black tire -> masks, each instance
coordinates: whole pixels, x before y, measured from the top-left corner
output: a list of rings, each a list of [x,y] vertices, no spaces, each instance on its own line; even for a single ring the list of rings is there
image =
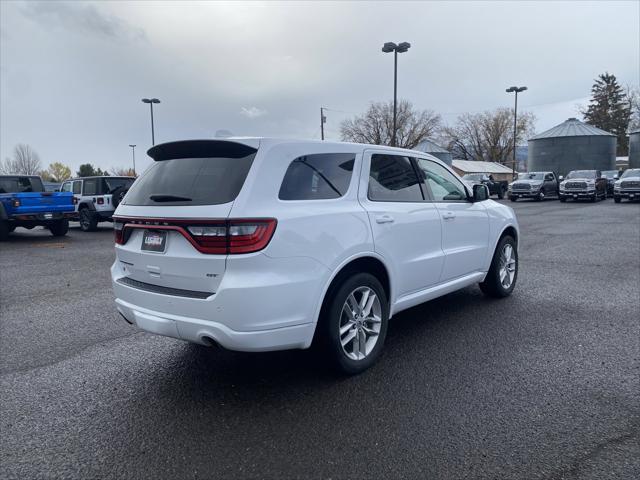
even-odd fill
[[[123,199],[126,194],[128,190],[129,189],[123,186],[115,189],[112,193],[112,204],[114,208],[118,208],[117,207]]]
[[[567,197],[561,197],[559,198],[560,202],[561,202],[565,203],[567,199],[565,198]]]
[[[617,203],[621,203],[621,199],[622,201],[621,197],[614,197],[614,202]]]
[[[352,375],[360,373],[372,366],[379,357],[383,348],[388,326],[389,306],[385,291],[378,279],[371,274],[362,272],[354,274],[346,278],[340,283],[331,288],[327,295],[322,310],[317,328],[317,338],[321,352],[331,363],[332,367],[343,374]],[[371,352],[364,358],[360,360],[355,360],[348,357],[342,347],[339,330],[343,308],[350,294],[360,287],[367,287],[374,291],[380,301],[381,311],[381,318],[380,331],[377,337],[377,341]]]
[[[499,241],[494,253],[490,268],[484,281],[479,284],[480,288],[485,295],[496,298],[502,298],[510,295],[515,287],[517,280],[519,267],[518,254],[516,243],[513,237],[506,235]],[[511,245],[515,258],[515,274],[513,280],[508,288],[505,288],[500,279],[501,257],[504,248],[507,244]]]
[[[95,231],[97,229],[98,219],[96,215],[88,208],[82,208],[79,213],[79,217],[80,227],[82,231],[87,232]]]
[[[6,241],[8,238],[9,234],[12,230],[7,221],[1,220],[0,221],[0,241]]]
[[[53,222],[49,225],[49,229],[53,236],[57,237],[64,236],[67,234],[69,227],[69,222],[66,218],[61,220],[57,220]]]
[[[513,196],[510,196],[509,198],[511,202],[515,202],[517,201],[517,197]]]
[[[13,232],[16,228],[16,226],[12,224],[8,224],[8,229],[9,233]]]
[[[536,201],[537,202],[541,201],[543,197],[542,197],[540,193],[538,194],[534,197],[535,202]]]
[[[498,191],[498,199],[504,199],[505,193],[504,189],[502,188],[501,187]]]

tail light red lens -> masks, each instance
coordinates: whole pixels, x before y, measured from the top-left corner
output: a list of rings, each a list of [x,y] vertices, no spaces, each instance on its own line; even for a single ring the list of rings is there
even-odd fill
[[[114,232],[116,244],[125,244],[132,229],[152,229],[173,230],[181,233],[200,253],[213,254],[243,254],[256,252],[265,248],[273,236],[277,223],[276,219],[232,219],[224,221],[210,220],[158,219],[130,219],[118,217],[114,222]]]
[[[97,199],[97,204],[102,205],[104,204],[104,198],[100,197],[98,198]]]
[[[15,208],[17,208],[21,206],[21,203],[19,199],[13,199],[12,202],[12,206]]]

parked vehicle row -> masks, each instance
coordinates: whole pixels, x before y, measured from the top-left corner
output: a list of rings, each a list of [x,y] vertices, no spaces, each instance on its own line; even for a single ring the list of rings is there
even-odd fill
[[[622,175],[619,180],[615,181],[613,189],[614,201],[619,204],[624,199],[631,200],[640,199],[640,168],[627,169]]]
[[[343,143],[275,140],[262,138],[172,142],[155,146],[147,153],[156,161],[134,184],[113,215],[117,257],[111,270],[117,308],[126,321],[146,331],[205,345],[219,345],[232,350],[257,351],[308,348],[314,341],[341,371],[354,374],[368,368],[381,354],[389,319],[402,310],[478,282],[485,295],[504,297],[513,291],[518,275],[518,224],[512,208],[490,200],[486,184],[470,187],[441,161],[425,153],[388,147]]]
[[[0,241],[6,240],[9,234],[14,231],[16,227],[22,227],[32,229],[37,226],[42,226],[50,230],[51,234],[55,236],[62,236],[67,233],[69,225],[68,221],[74,215],[73,199],[71,194],[60,192],[46,192],[40,176],[14,175],[1,175],[0,180]]]

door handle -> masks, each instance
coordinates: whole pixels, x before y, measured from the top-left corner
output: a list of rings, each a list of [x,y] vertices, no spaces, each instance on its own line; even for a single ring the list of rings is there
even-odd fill
[[[450,219],[454,219],[456,216],[454,212],[452,212],[448,211],[450,212],[445,212],[442,214],[442,218],[446,220]]]
[[[375,217],[375,219],[378,224],[389,223],[390,223],[394,222],[394,218],[392,216],[388,215],[380,215]]]

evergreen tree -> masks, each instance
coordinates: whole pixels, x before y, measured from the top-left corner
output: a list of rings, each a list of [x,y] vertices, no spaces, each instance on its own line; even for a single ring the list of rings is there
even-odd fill
[[[583,114],[586,122],[594,126],[611,133],[617,136],[617,155],[624,156],[628,155],[628,143],[627,130],[629,125],[630,115],[629,103],[622,88],[618,83],[615,76],[606,72],[596,79],[592,89],[592,97],[589,105],[587,109]]]

